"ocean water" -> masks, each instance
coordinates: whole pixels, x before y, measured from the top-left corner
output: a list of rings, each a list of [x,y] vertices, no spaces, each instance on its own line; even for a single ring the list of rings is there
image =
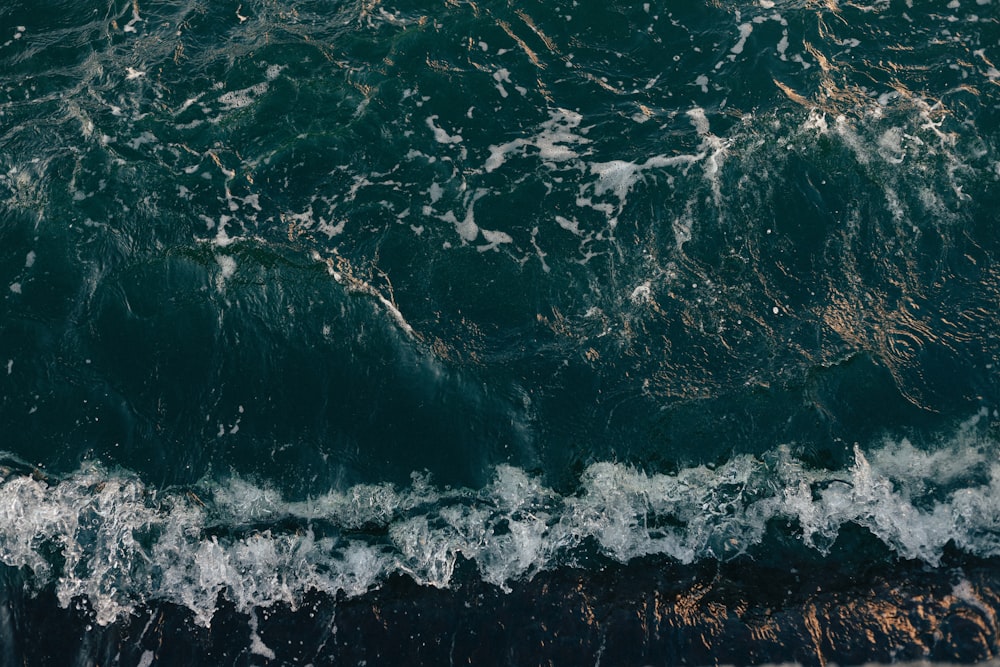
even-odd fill
[[[1000,655],[1000,7],[995,0],[560,0],[519,2],[452,0],[7,0],[0,20],[0,665],[578,665],[973,662]]]

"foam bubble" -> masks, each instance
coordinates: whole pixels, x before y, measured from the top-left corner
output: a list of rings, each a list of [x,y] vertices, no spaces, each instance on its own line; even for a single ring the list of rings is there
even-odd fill
[[[627,204],[628,195],[636,184],[644,178],[645,171],[658,170],[674,167],[685,169],[692,164],[704,158],[705,154],[696,155],[658,156],[650,157],[641,164],[622,160],[613,160],[606,162],[596,162],[589,165],[590,173],[597,176],[597,180],[583,185],[580,189],[580,196],[576,199],[579,205],[605,212],[609,217],[609,226],[614,227],[617,223],[618,216]],[[594,202],[594,197],[605,198],[609,196],[618,201],[614,205],[602,202],[598,203]]]
[[[1000,471],[995,443],[975,439],[973,424],[963,425],[951,442],[929,451],[902,439],[864,451],[856,446],[853,465],[844,470],[810,470],[782,446],[761,457],[737,456],[716,468],[693,466],[671,474],[646,472],[621,463],[597,462],[582,473],[576,493],[561,495],[527,472],[507,464],[496,467],[491,483],[482,489],[440,489],[418,474],[407,489],[387,484],[363,484],[303,500],[288,501],[275,489],[236,477],[187,489],[153,490],[128,473],[113,473],[91,463],[65,479],[47,481],[4,467],[0,492],[0,562],[31,570],[39,584],[52,583],[63,606],[79,595],[89,598],[98,623],[110,623],[146,600],[166,600],[189,607],[198,623],[210,625],[220,593],[245,613],[280,602],[296,607],[309,590],[359,596],[394,573],[405,573],[423,585],[448,587],[460,556],[473,561],[483,580],[506,589],[510,583],[574,560],[574,555],[594,544],[607,557],[623,562],[646,555],[662,555],[687,564],[700,559],[728,559],[764,542],[768,524],[777,519],[796,523],[804,544],[826,553],[847,523],[864,527],[901,557],[937,564],[948,542],[976,556],[1000,556]]]
[[[435,141],[444,144],[452,144],[461,143],[463,139],[460,134],[449,135],[444,129],[436,125],[435,121],[439,118],[436,114],[425,119],[426,124],[433,134]]]
[[[268,83],[262,82],[247,88],[225,93],[217,99],[222,106],[222,110],[229,111],[240,109],[250,105],[268,90]]]
[[[490,155],[484,165],[485,172],[492,172],[504,164],[509,155],[525,153],[527,148],[534,147],[543,161],[550,162],[561,162],[577,158],[579,152],[573,147],[591,143],[577,131],[583,119],[579,113],[564,109],[556,109],[549,112],[550,116],[549,120],[542,123],[537,134],[533,137],[516,139],[506,143],[489,147]]]
[[[744,23],[738,26],[739,32],[739,38],[736,44],[731,49],[731,54],[741,54],[744,49],[746,41],[754,29],[752,23]]]
[[[482,229],[481,233],[487,243],[477,247],[480,252],[497,248],[500,244],[509,244],[513,242],[513,238],[507,232]]]

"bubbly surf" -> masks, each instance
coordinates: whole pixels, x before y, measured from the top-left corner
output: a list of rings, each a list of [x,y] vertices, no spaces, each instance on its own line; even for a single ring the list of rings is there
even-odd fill
[[[621,463],[594,463],[584,471],[575,494],[564,496],[545,486],[539,478],[511,465],[498,467],[490,484],[482,489],[443,489],[417,474],[409,487],[370,483],[298,501],[286,500],[278,491],[235,477],[186,489],[151,490],[135,477],[90,465],[62,479],[45,479],[8,468],[0,491],[4,528],[0,536],[0,560],[8,566],[30,570],[35,586],[54,585],[61,605],[86,596],[100,625],[120,620],[142,604],[165,601],[188,607],[199,624],[210,625],[220,592],[243,613],[281,603],[296,608],[310,591],[361,596],[394,574],[404,573],[425,586],[448,587],[459,556],[474,562],[483,581],[501,588],[549,569],[574,563],[588,546],[621,564],[643,556],[661,555],[686,565],[700,559],[733,559],[764,543],[769,522],[785,522],[804,544],[825,554],[847,523],[867,529],[899,557],[937,565],[947,544],[982,559],[1000,554],[1000,474],[995,444],[975,435],[973,427],[985,413],[968,422],[946,446],[928,452],[904,440],[885,443],[866,453],[856,446],[853,465],[844,470],[810,471],[783,446],[761,457],[738,456],[718,467],[697,466],[669,474],[649,474]]]

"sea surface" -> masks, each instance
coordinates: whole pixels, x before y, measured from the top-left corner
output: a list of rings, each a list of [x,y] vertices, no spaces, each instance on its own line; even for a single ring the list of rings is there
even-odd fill
[[[1000,3],[990,0],[6,0],[0,7],[0,665],[633,665],[985,661],[1000,653]]]

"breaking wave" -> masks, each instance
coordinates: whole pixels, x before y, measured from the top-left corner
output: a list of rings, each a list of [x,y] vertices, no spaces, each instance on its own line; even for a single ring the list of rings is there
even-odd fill
[[[100,625],[114,622],[150,601],[167,601],[189,608],[198,624],[210,625],[221,593],[243,612],[284,602],[294,609],[309,591],[356,597],[396,574],[406,574],[422,586],[449,587],[459,556],[474,562],[483,580],[502,588],[547,569],[577,564],[593,553],[621,562],[653,554],[689,564],[701,559],[730,559],[767,543],[768,526],[778,522],[809,547],[826,554],[846,524],[866,529],[899,557],[937,565],[947,544],[978,557],[1000,556],[1000,471],[996,444],[976,428],[989,415],[984,408],[943,445],[930,451],[901,438],[865,450],[855,445],[853,465],[842,470],[813,470],[797,459],[789,446],[780,446],[762,457],[738,456],[717,467],[688,467],[673,473],[648,473],[622,463],[596,462],[583,471],[576,492],[562,496],[522,468],[497,466],[490,484],[479,490],[436,487],[425,475],[414,474],[411,485],[365,484],[301,500],[288,500],[271,487],[235,477],[190,488],[157,490],[133,475],[91,463],[62,479],[49,479],[7,455],[0,494],[0,562],[29,570],[35,588],[53,585],[61,606],[86,596]]]

